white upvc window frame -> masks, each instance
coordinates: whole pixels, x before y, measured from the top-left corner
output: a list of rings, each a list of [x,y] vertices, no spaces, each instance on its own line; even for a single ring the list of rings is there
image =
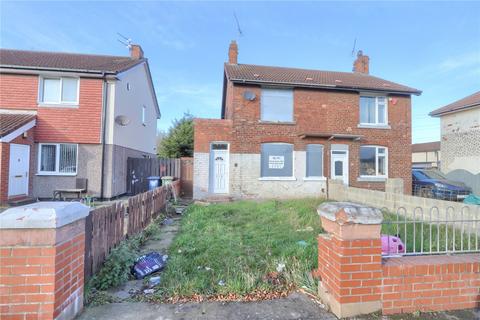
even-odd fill
[[[388,96],[384,94],[361,93],[360,92],[359,99],[359,126],[366,127],[388,127]],[[364,98],[374,98],[375,100],[375,123],[361,122],[362,117],[361,114],[362,109],[361,106],[361,100],[362,96]],[[385,99],[384,117],[385,121],[386,122],[380,122],[378,121],[379,117],[379,98],[381,98]]]
[[[143,126],[146,126],[146,117],[147,109],[146,105],[142,105],[141,116],[141,121]]]
[[[39,106],[48,106],[69,107],[78,107],[79,103],[80,87],[80,77],[76,76],[52,76],[42,75],[39,80],[38,97],[38,102],[37,100]],[[58,102],[52,101],[44,101],[44,81],[47,79],[51,79],[60,80],[59,92],[60,98]],[[77,88],[76,101],[62,101],[63,79],[68,78],[77,80]]]
[[[63,176],[76,176],[78,172],[78,144],[72,143],[39,143],[38,149],[37,170],[37,175]],[[75,166],[76,171],[74,172],[65,173],[59,172],[60,162],[60,145],[76,145],[76,168]],[[41,171],[41,163],[42,147],[47,145],[56,146],[55,155],[55,171]]]
[[[388,177],[388,166],[389,162],[388,155],[388,148],[384,146],[374,145],[361,145],[360,148],[364,147],[368,147],[375,148],[375,175],[360,175],[358,176],[362,179],[387,179]],[[381,148],[385,150],[384,154],[385,160],[385,174],[383,175],[379,175],[379,153],[378,149]],[[359,165],[361,165],[361,159],[359,154]]]

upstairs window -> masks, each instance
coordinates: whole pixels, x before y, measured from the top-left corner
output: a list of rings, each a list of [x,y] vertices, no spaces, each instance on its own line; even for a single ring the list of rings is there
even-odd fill
[[[263,88],[261,95],[261,121],[282,122],[293,122],[293,89],[275,89]]]
[[[387,125],[387,98],[384,96],[360,96],[360,124],[369,125]]]
[[[40,97],[39,102],[47,104],[78,104],[79,82],[79,78],[59,77],[55,78],[51,77],[44,77],[40,82]]]
[[[369,177],[382,177],[386,178],[388,174],[387,173],[388,168],[387,157],[387,148],[378,146],[360,146],[360,176]]]
[[[323,145],[319,144],[308,144],[306,148],[306,177],[311,178],[316,178],[323,177]]]
[[[261,177],[283,178],[288,177],[293,177],[293,145],[284,143],[265,143],[261,145]]]
[[[65,175],[75,175],[77,172],[77,154],[78,144],[39,144],[39,159],[38,174]]]

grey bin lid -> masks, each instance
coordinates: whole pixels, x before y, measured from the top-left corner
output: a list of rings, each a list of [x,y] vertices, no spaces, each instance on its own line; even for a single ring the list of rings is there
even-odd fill
[[[150,176],[145,179],[149,180],[159,180],[162,178],[159,176]]]

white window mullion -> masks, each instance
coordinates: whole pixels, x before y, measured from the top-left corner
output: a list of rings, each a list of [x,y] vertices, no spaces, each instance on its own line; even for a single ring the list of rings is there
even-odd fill
[[[58,144],[56,144],[56,153],[55,168],[55,172],[58,173],[59,171],[60,154],[60,145]]]

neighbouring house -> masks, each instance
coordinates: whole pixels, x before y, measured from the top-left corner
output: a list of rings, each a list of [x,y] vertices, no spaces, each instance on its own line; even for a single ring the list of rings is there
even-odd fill
[[[404,178],[405,193],[411,193],[411,94],[420,95],[421,91],[369,75],[369,57],[359,51],[352,72],[337,72],[241,64],[237,63],[238,49],[236,42],[231,42],[228,61],[225,65],[221,119],[194,119],[194,198],[223,197],[239,198],[250,197],[300,197],[324,195],[327,191],[327,178],[340,179],[346,184],[358,187],[384,190],[386,178]]]
[[[431,112],[430,116],[440,118],[441,130],[441,144],[440,148],[442,156],[441,167],[441,171],[447,175],[450,179],[463,182],[473,189],[474,194],[480,195],[480,91]]]
[[[425,168],[439,168],[441,162],[440,141],[431,142],[412,144],[412,168],[424,169]]]
[[[86,180],[88,194],[95,197],[110,198],[126,193],[126,157],[154,157],[156,153],[156,136],[157,120],[160,114],[148,63],[140,46],[132,44],[129,56],[113,56],[27,51],[1,49],[0,54],[0,202],[4,203],[14,199],[29,197],[38,198],[51,198],[54,190],[60,188],[75,188],[77,179]]]

